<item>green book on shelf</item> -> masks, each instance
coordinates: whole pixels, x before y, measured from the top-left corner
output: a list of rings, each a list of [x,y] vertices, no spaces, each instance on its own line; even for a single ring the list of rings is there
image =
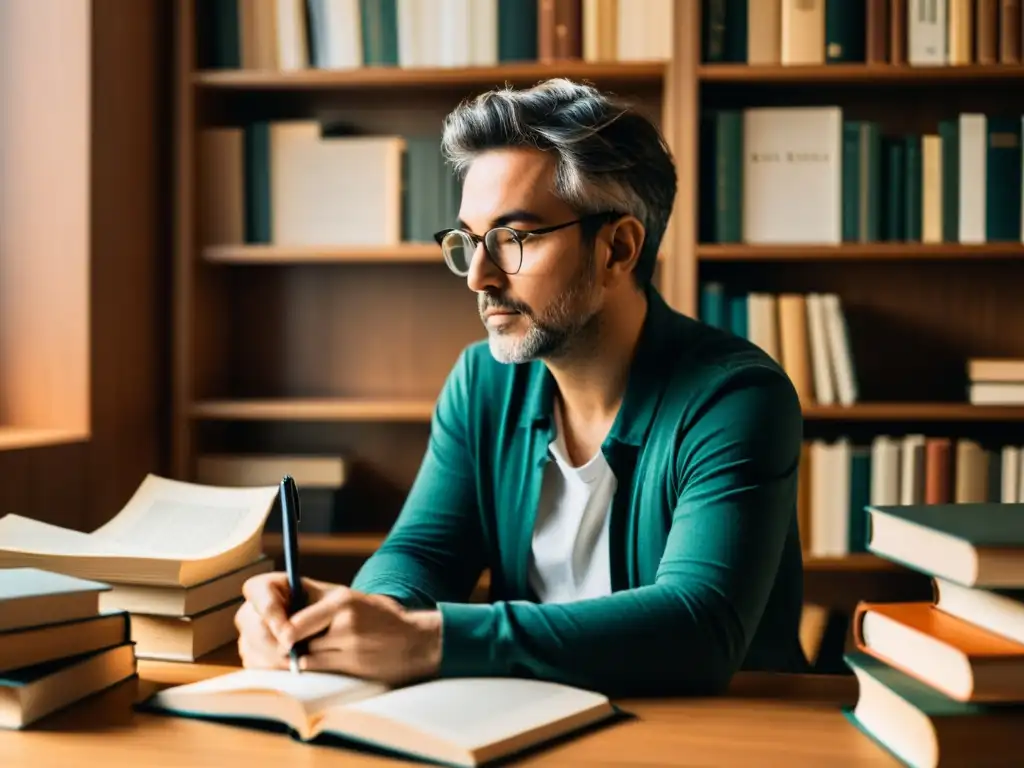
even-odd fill
[[[503,63],[537,60],[537,37],[538,21],[536,0],[498,0],[498,19],[497,23],[498,43],[498,62]]]
[[[968,587],[994,587],[1015,588],[1024,587],[1024,503],[963,503],[923,505],[868,506],[868,550],[881,557],[907,566],[927,575],[943,578]]]
[[[917,768],[929,768],[940,765],[1018,765],[1020,758],[1020,733],[1024,731],[1024,704],[982,705],[956,701],[864,652],[853,652],[844,655],[844,660],[854,673],[859,683],[859,695],[855,706],[842,709],[845,717],[864,734],[905,765]]]
[[[986,241],[1020,242],[1022,233],[1021,226],[1022,163],[1021,131],[1022,125],[1020,116],[988,116],[987,126],[985,214],[986,218]]]
[[[367,66],[399,66],[398,45],[398,27],[397,0],[360,0],[359,13],[361,24],[363,55],[363,64]]]

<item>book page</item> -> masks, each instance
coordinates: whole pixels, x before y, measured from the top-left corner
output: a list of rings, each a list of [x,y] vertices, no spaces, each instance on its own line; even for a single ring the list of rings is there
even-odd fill
[[[590,709],[608,705],[608,699],[600,694],[544,681],[510,678],[454,678],[439,680],[396,690],[346,706],[343,711],[356,711],[375,714],[386,720],[444,740],[467,750],[477,749]]]
[[[80,555],[113,556],[125,554],[115,542],[97,541],[89,534],[53,525],[13,514],[9,514],[0,518],[0,551],[22,552],[49,555]]]
[[[155,558],[180,559],[200,558],[226,551],[249,540],[261,530],[278,491],[276,487],[244,488],[224,488],[179,482],[149,475],[118,516],[91,534],[101,548]]]
[[[178,706],[188,701],[189,707],[201,712],[203,699],[225,694],[264,693],[270,692],[282,694],[299,702],[309,717],[329,705],[350,702],[385,692],[387,688],[380,684],[351,677],[327,673],[305,672],[296,674],[286,670],[244,669],[240,671],[165,690],[158,695],[158,701]]]

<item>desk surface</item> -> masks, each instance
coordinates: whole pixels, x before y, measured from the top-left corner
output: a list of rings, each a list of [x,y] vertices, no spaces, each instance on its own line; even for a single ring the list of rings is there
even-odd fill
[[[586,733],[526,756],[514,764],[526,766],[748,766],[899,766],[844,719],[838,707],[856,699],[856,683],[852,678],[740,674],[726,697],[710,699],[628,700],[618,703],[635,718]],[[134,712],[131,703],[159,688],[228,672],[237,667],[229,656],[198,665],[139,660],[139,679],[124,683],[41,721],[32,730],[0,733],[0,760],[5,768],[54,768],[129,765],[163,768],[186,766],[193,768],[269,767],[308,768],[343,765],[347,768],[398,766],[406,762],[332,748],[304,745],[284,736],[222,725]]]

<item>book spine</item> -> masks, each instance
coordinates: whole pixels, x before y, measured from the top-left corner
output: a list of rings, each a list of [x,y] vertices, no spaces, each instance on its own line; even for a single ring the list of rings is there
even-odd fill
[[[272,224],[272,216],[270,156],[270,124],[266,122],[254,122],[245,128],[245,233],[247,243],[269,243],[273,241]]]
[[[959,243],[959,126],[956,120],[944,120],[939,123],[939,132],[942,148],[942,193],[942,241],[949,243]]]
[[[399,66],[398,38],[398,21],[397,0],[360,0],[360,12],[363,54],[363,64],[367,66]]]
[[[922,160],[921,137],[916,135],[909,135],[904,138],[905,152],[905,176],[904,191],[905,195],[904,218],[904,240],[911,242],[920,242],[922,238]]]
[[[529,61],[536,61],[538,57],[537,33],[538,29],[538,0],[498,0],[498,58],[500,62]]]
[[[884,189],[884,217],[883,236],[885,240],[895,242],[904,240],[906,233],[905,211],[906,193],[904,188],[907,173],[903,143],[899,140],[887,137],[884,141],[885,162],[884,173],[885,180]]]
[[[847,0],[838,3],[833,1],[825,3],[825,63],[836,63],[864,62],[866,54],[867,18],[868,9],[865,0]]]
[[[842,238],[844,242],[855,242],[859,240],[859,212],[860,180],[859,170],[860,164],[860,121],[846,120],[843,124],[842,149]]]
[[[703,0],[702,23],[703,60],[708,63],[720,63],[726,61],[726,27],[727,21],[726,0]]]
[[[743,161],[743,130],[742,113],[737,110],[726,110],[716,113],[716,139],[715,143],[716,181],[716,241],[720,243],[736,243],[742,241]]]
[[[989,116],[987,123],[985,218],[986,240],[990,242],[999,241],[1021,241],[1021,185],[1022,181],[1021,128],[1021,119],[1016,117]]]
[[[736,63],[746,63],[748,59],[748,0],[726,0],[725,49],[725,61]],[[764,0],[759,1],[764,4]]]

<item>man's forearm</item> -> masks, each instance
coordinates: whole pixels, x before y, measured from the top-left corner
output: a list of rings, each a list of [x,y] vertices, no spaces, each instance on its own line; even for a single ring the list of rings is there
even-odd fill
[[[742,663],[751,635],[721,596],[706,594],[698,598],[675,587],[655,585],[576,603],[540,605],[524,602],[502,602],[491,605],[440,604],[444,630],[440,674],[444,676],[519,676],[536,677],[602,691],[611,695],[639,695],[669,692],[679,695],[716,693],[724,688]]]
[[[360,570],[352,584],[353,589],[369,593],[384,594],[393,598],[409,609],[426,609],[435,607],[438,602],[459,602],[467,599],[480,573],[474,574],[471,563],[465,563],[466,567],[445,567],[440,564],[429,549],[409,549],[399,538],[388,542],[372,555]]]

